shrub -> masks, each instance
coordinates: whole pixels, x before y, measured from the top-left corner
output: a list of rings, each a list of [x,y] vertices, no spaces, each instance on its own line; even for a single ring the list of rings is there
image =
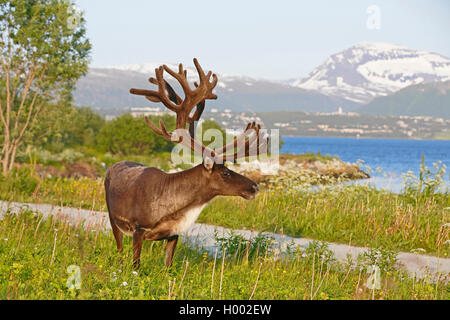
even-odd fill
[[[151,154],[157,152],[171,151],[173,144],[167,141],[162,137],[153,132],[148,126],[142,117],[134,118],[129,114],[125,114],[107,123],[98,134],[96,141],[98,149],[103,152],[108,152],[112,154],[133,155]],[[175,118],[169,115],[165,115],[161,117],[151,117],[149,120],[156,124],[161,120],[163,120],[168,130],[172,130],[175,125]]]

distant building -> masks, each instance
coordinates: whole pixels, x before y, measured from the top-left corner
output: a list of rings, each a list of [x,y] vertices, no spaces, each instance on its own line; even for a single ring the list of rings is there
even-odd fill
[[[226,134],[231,135],[237,136],[241,134],[242,132],[243,134],[243,129],[226,129],[225,132],[226,130]]]
[[[133,117],[148,116],[158,116],[166,114],[170,113],[168,112],[170,111],[161,110],[161,108],[157,107],[139,107],[141,108],[136,107],[135,108],[131,108],[131,112],[130,113]]]
[[[290,125],[290,123],[277,123],[279,122],[275,123],[274,124],[275,127],[280,127],[284,128],[285,127],[289,127]]]

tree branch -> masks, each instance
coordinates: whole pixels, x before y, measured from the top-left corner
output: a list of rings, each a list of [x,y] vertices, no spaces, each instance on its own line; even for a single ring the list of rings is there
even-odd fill
[[[26,98],[31,87],[34,79],[35,77],[34,66],[33,66],[27,76],[24,89],[22,93],[22,97],[20,105],[18,109],[14,126],[14,130],[17,130],[20,119],[20,116],[22,112]]]

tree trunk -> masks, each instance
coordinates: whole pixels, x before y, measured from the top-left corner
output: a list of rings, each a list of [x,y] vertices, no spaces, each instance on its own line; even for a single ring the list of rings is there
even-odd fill
[[[19,146],[15,145],[13,147],[9,161],[9,167],[8,171],[11,171],[13,169],[15,162],[17,147]]]
[[[2,157],[2,170],[3,176],[6,176],[8,172],[9,165],[10,153],[9,142],[7,142],[5,141],[4,149]]]

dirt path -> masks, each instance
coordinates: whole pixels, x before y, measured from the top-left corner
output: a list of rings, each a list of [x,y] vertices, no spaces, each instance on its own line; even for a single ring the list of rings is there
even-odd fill
[[[72,225],[82,225],[86,228],[97,230],[106,230],[111,229],[107,212],[103,212],[43,204],[28,204],[0,201],[0,218],[4,216],[5,212],[9,210],[12,213],[19,213],[25,209],[41,213],[46,217],[52,215],[65,220],[69,220]],[[240,235],[247,239],[253,238],[259,233],[246,230],[236,230],[215,226],[203,224],[194,224],[182,238],[183,243],[191,247],[207,251],[213,254],[219,247],[215,239],[215,233],[222,237],[226,237],[232,234]],[[423,278],[429,276],[435,277],[439,274],[447,276],[450,274],[450,259],[410,253],[400,252],[397,257],[401,267],[405,270],[412,276],[419,278]],[[359,255],[368,250],[367,248],[327,242],[329,246],[329,249],[333,251],[336,259],[342,261],[346,260],[349,254],[354,262]],[[273,237],[281,251],[285,250],[287,245],[291,247],[301,247],[306,248],[312,243],[313,239],[297,238],[271,233],[263,233],[266,235]]]

